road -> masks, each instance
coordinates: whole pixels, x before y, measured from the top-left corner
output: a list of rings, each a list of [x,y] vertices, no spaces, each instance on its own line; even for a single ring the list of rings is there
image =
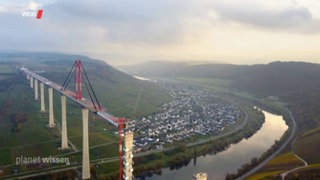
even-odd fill
[[[293,143],[296,141],[294,140],[291,145],[292,147],[292,152],[294,155],[296,157],[304,163],[304,165],[290,170],[285,172],[280,175],[282,179],[283,180],[284,180],[286,176],[290,173],[295,171],[299,169],[301,169],[308,166],[308,163],[303,159],[296,154],[295,154],[293,146]]]
[[[297,125],[295,120],[291,112],[287,109],[288,113],[289,111],[290,118],[292,121],[292,129],[291,133],[289,137],[286,141],[286,142],[282,144],[280,148],[271,155],[261,163],[259,165],[252,169],[248,172],[236,179],[239,180],[243,179],[253,174],[263,167],[264,166],[272,159],[284,149],[293,139],[296,132]]]

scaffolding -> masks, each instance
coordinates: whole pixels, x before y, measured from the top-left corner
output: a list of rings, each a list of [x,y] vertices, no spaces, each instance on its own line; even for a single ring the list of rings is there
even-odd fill
[[[123,151],[122,150],[123,154],[122,158],[123,162],[123,179],[126,180],[132,180],[133,178],[133,134],[135,134],[131,131],[129,131],[124,134]]]

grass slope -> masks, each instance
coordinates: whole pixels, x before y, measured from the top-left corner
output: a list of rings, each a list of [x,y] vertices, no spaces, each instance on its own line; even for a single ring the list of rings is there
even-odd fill
[[[320,152],[319,154],[320,146],[320,128],[316,128],[305,133],[300,137],[297,140],[294,144],[294,148],[297,154],[303,158],[308,164],[315,164],[320,162]]]
[[[54,155],[58,153],[56,146],[56,144],[59,140],[53,136],[54,132],[52,131],[48,131],[45,127],[46,119],[41,118],[41,114],[40,114],[36,104],[33,103],[33,98],[31,90],[23,81],[18,81],[11,84],[10,91],[0,92],[6,99],[2,99],[3,104],[2,109],[0,125],[0,151],[5,153],[6,155],[1,157],[0,160],[1,164],[5,165],[10,164],[15,162],[15,158],[21,155],[25,156],[42,155],[47,154],[40,152],[38,148],[39,144],[44,143],[47,150],[43,151],[48,153]],[[28,113],[27,118],[24,122],[17,125],[20,126],[16,132],[12,131],[15,125],[14,120],[14,115],[18,112],[24,112]],[[15,77],[13,80],[17,80]]]
[[[246,179],[246,180],[265,179],[272,179],[281,174],[281,173],[286,171],[303,165],[303,161],[302,163],[292,152],[285,152],[287,153],[280,154],[267,163],[263,168],[253,175],[247,178]]]

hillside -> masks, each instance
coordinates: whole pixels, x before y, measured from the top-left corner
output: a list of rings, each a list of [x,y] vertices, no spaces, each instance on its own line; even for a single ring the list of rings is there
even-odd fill
[[[248,91],[257,95],[271,95],[275,94],[280,95],[286,95],[291,93],[311,91],[320,89],[320,83],[317,83],[317,79],[320,74],[320,65],[318,64],[299,62],[273,62],[268,64],[248,65],[215,64],[189,65],[185,63],[166,62],[161,64],[160,62],[149,62],[138,65],[130,66],[125,66],[119,67],[126,71],[134,74],[151,77],[183,77],[221,79],[230,81],[230,87],[235,89]]]
[[[99,60],[91,59],[89,57],[78,55],[71,55],[55,53],[39,53],[17,52],[12,53],[0,53],[0,61],[7,62],[13,62],[16,64],[22,64],[34,71],[42,71],[43,76],[60,84],[63,84],[75,60],[78,59],[82,60],[82,61],[101,104],[108,109],[108,111],[117,116],[132,117],[151,113],[157,110],[160,105],[170,99],[169,95],[155,84],[145,81],[138,80],[127,74],[116,69],[104,62]],[[72,83],[70,83],[70,89],[72,89]],[[84,96],[87,97],[84,89]]]
[[[262,97],[275,96],[288,103],[296,116],[300,126],[299,125],[301,131],[309,129],[320,124],[318,110],[320,99],[320,82],[318,79],[320,76],[320,65],[311,63],[299,62],[274,62],[264,65],[241,65],[219,64],[189,65],[188,64],[178,65],[176,63],[169,63],[167,62],[160,66],[158,61],[156,64],[150,63],[128,67],[121,67],[128,72],[135,73],[139,75],[145,75],[150,77],[173,78],[181,80],[181,79],[204,84],[219,82],[219,86],[223,85],[226,89],[243,92],[248,92],[257,97]],[[156,69],[156,65],[160,67],[157,71],[151,69]],[[167,71],[171,69],[175,71]]]

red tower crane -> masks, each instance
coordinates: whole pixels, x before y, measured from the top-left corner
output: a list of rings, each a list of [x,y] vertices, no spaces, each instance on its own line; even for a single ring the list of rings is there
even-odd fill
[[[61,91],[64,91],[67,87],[69,84],[71,80],[73,75],[75,76],[75,93],[73,97],[77,100],[81,100],[83,96],[82,85],[84,83],[93,106],[93,108],[96,112],[101,110],[102,109],[95,93],[92,86],[85,69],[81,61],[82,60],[76,60],[71,69],[68,75],[61,88]],[[83,74],[85,78],[83,80]]]
[[[82,60],[76,60],[69,73],[61,88],[63,92],[67,87],[71,80],[73,75],[75,76],[75,93],[73,97],[77,100],[81,100],[83,95],[82,90],[82,83],[84,82],[86,88],[90,97],[93,106],[96,113],[102,110],[102,108],[99,103],[90,81],[85,70],[81,61]],[[119,143],[119,180],[122,180],[123,166],[123,162],[122,157],[123,151],[122,144],[123,146],[122,138],[123,134],[123,130],[126,126],[125,125],[126,119],[124,118],[112,118],[114,122],[118,123]],[[85,78],[83,82],[83,73]]]
[[[76,60],[75,63],[75,83],[76,87],[75,94],[76,92],[75,96],[75,99],[82,99],[82,62],[80,60]]]

